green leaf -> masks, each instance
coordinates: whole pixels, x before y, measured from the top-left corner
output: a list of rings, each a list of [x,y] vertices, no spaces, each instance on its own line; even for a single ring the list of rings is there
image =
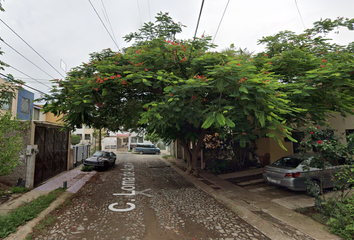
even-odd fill
[[[239,91],[241,92],[248,93],[248,91],[246,87],[242,86],[240,86]]]
[[[203,122],[202,128],[206,129],[210,127],[214,122],[215,121],[215,117],[213,116],[209,116],[204,123]]]
[[[242,96],[241,99],[242,100],[251,100],[246,96]]]
[[[225,118],[226,125],[232,128],[235,127],[235,123],[230,120],[229,118]]]
[[[216,117],[217,120],[220,125],[223,126],[226,124],[225,119],[225,118],[222,114],[218,113]]]
[[[265,119],[264,112],[261,112],[258,117],[260,123],[263,128],[265,125]]]
[[[159,77],[158,75],[157,80],[162,80],[163,79],[160,75]]]
[[[104,88],[102,93],[102,97],[103,96],[107,95],[108,90],[105,88]]]

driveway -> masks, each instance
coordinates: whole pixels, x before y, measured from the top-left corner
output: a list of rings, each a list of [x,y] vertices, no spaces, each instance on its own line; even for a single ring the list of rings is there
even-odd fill
[[[217,175],[219,177],[250,191],[262,196],[268,199],[272,202],[279,204],[287,208],[291,209],[295,209],[305,207],[309,207],[314,205],[314,198],[309,196],[304,192],[297,192],[271,185],[263,181],[262,175],[263,171],[263,168],[256,168],[245,171],[227,174]],[[332,193],[329,192],[325,195]]]

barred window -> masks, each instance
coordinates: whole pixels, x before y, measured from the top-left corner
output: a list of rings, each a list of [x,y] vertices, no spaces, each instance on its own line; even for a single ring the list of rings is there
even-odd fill
[[[26,98],[23,98],[22,96],[21,103],[21,113],[26,114],[28,115],[29,113],[30,104],[30,100]]]

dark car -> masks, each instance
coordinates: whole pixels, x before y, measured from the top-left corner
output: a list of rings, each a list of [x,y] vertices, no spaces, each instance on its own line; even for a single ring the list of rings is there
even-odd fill
[[[96,151],[93,155],[85,160],[84,163],[85,166],[102,167],[106,167],[115,165],[116,158],[116,154],[112,153],[114,152],[102,151]]]
[[[160,149],[158,148],[153,144],[137,144],[137,145],[134,150],[136,152],[141,154],[146,153],[156,154],[157,155],[161,153]]]
[[[320,193],[321,189],[320,181],[322,176],[324,177],[322,183],[323,189],[328,188],[334,188],[334,183],[333,179],[336,173],[341,167],[341,165],[346,164],[344,159],[337,161],[325,160],[328,166],[323,170],[316,168],[308,168],[305,166],[309,164],[313,158],[313,156],[309,155],[304,158],[302,156],[294,154],[287,156],[281,158],[270,165],[266,166],[263,171],[263,179],[270,184],[278,186],[287,188],[294,191],[307,191],[309,194],[307,181],[308,177],[315,188],[317,193]]]

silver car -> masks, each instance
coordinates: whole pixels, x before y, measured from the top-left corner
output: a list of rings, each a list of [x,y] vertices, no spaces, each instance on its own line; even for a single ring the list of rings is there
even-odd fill
[[[105,167],[114,166],[116,161],[116,154],[112,153],[114,152],[102,151],[96,151],[93,155],[85,160],[84,163],[85,166],[101,167]]]
[[[321,186],[320,182],[322,173],[322,170],[317,168],[309,168],[305,166],[309,164],[313,157],[313,155],[307,155],[304,160],[303,156],[294,154],[287,156],[281,158],[270,165],[266,166],[263,171],[263,179],[270,184],[278,186],[287,188],[294,191],[306,191],[311,194],[320,194],[321,190]],[[323,172],[323,177],[322,188],[334,188],[334,178],[337,170],[346,162],[343,158],[342,160],[338,161],[327,161],[327,166]],[[315,193],[310,193],[308,190],[308,182],[307,184],[308,176],[315,189]]]

